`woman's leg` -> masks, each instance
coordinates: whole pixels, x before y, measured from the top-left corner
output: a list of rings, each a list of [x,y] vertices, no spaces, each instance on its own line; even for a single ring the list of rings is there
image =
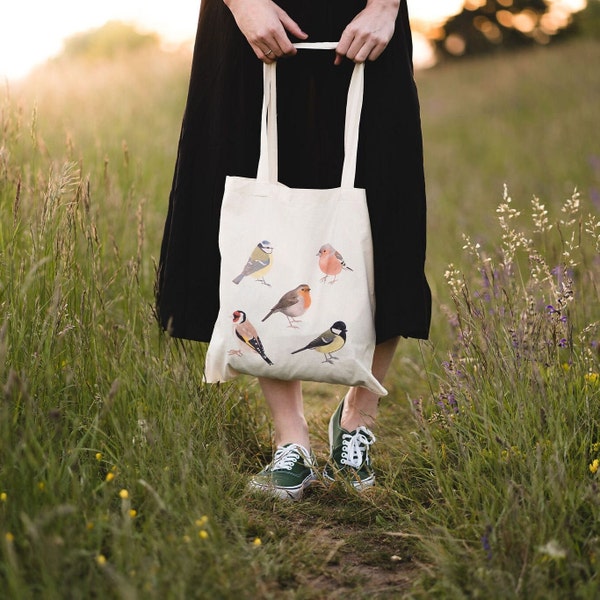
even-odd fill
[[[372,427],[377,415],[380,396],[363,387],[354,387],[349,390],[345,398],[340,426],[347,431],[354,431],[360,426]],[[399,339],[396,337],[377,345],[375,349],[373,358],[372,371],[377,380],[382,384],[392,362]]]
[[[324,470],[325,481],[334,481],[339,475],[348,480],[359,492],[375,484],[375,474],[369,458],[369,448],[375,441],[375,437],[370,430],[376,419],[379,401],[379,396],[363,387],[352,387],[348,392],[331,417],[329,425],[330,459]],[[399,338],[394,338],[376,346],[373,358],[372,371],[377,380],[382,383],[393,359]]]
[[[317,479],[311,454],[307,423],[303,411],[302,383],[298,381],[286,381],[264,378],[258,378],[274,422],[276,448],[272,462],[250,480],[250,488],[283,499],[299,500],[306,489]]]
[[[265,378],[259,378],[260,385],[273,419],[275,432],[275,443],[276,447],[291,443],[298,443],[310,450],[310,443],[307,423],[304,414],[302,387],[301,381],[287,381]],[[354,431],[360,424],[371,428],[377,415],[379,400],[379,396],[363,387],[355,387],[350,389],[346,396],[340,425],[347,431]],[[399,338],[394,338],[377,345],[374,352],[372,371],[378,381],[383,382],[394,356]]]
[[[307,422],[304,415],[302,388],[302,381],[285,381],[260,377],[259,382],[273,419],[275,434],[275,446],[279,447],[291,443],[299,444],[310,451],[310,443]]]

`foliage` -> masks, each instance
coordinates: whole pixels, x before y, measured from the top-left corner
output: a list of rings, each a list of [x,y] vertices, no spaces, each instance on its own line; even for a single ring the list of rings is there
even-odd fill
[[[577,192],[564,202],[556,219],[536,197],[531,203],[530,226],[525,225],[506,191],[497,212],[502,241],[498,249],[486,248],[465,236],[464,248],[471,260],[468,274],[450,265],[446,273],[455,307],[447,312],[455,332],[455,343],[445,362],[434,399],[414,402],[416,425],[410,456],[411,467],[421,475],[426,468],[431,478],[428,506],[416,509],[413,518],[434,528],[435,535],[423,534],[423,543],[429,556],[436,558],[443,575],[423,580],[429,597],[446,597],[457,593],[487,597],[551,597],[594,598],[600,589],[596,560],[600,548],[594,525],[600,515],[597,474],[600,455],[600,306],[595,301],[600,280],[600,219],[596,211],[583,210]]]
[[[59,59],[62,60],[85,59],[89,60],[110,59],[129,53],[150,47],[156,47],[159,43],[159,36],[155,33],[140,33],[134,26],[117,21],[109,21],[100,28],[73,35],[65,40],[63,50]]]
[[[555,24],[547,17],[552,14],[553,6],[546,0],[473,0],[468,0],[461,12],[447,21],[444,26],[444,34],[435,44],[442,55],[452,57],[483,54],[500,51],[504,51],[536,44],[548,44],[553,37],[559,36],[570,23],[570,19],[565,23]]]
[[[6,598],[466,598],[598,598],[599,354],[599,171],[595,105],[600,83],[595,65],[600,47],[587,39],[542,52],[517,53],[508,65],[496,58],[449,65],[420,74],[431,226],[427,268],[436,300],[431,343],[402,342],[382,402],[373,457],[379,484],[362,497],[343,487],[318,487],[300,504],[279,503],[249,494],[245,481],[271,454],[271,428],[253,380],[245,379],[217,388],[202,383],[203,344],[175,343],[158,330],[153,311],[154,277],[188,76],[189,57],[137,53],[126,62],[54,65],[17,90],[8,90],[0,107],[0,590]],[[327,454],[327,420],[344,390],[308,384],[306,405],[319,461]]]
[[[597,39],[600,38],[600,0],[588,0],[586,9],[574,15],[574,29],[577,34],[583,36]]]

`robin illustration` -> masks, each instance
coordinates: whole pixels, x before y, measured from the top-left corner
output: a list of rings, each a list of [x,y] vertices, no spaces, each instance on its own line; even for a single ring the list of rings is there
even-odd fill
[[[298,328],[295,324],[301,321],[295,318],[304,314],[311,304],[310,287],[306,284],[300,284],[300,285],[284,294],[266,316],[261,320],[263,322],[275,313],[281,313],[287,316],[289,327]]]
[[[291,353],[294,354],[310,349],[315,350],[324,354],[325,358],[323,362],[327,362],[333,365],[333,359],[337,359],[337,357],[333,357],[332,353],[339,351],[344,345],[346,341],[346,332],[347,334],[346,324],[342,321],[335,321],[332,326],[310,342],[305,346]]]
[[[255,328],[247,319],[246,312],[237,309],[233,314],[233,322],[235,325],[234,329],[237,337],[242,343],[250,348],[260,355],[269,365],[273,365],[273,363],[266,354],[262,343]],[[240,355],[243,353],[239,350],[230,350],[228,354],[236,354]]]
[[[317,255],[319,258],[319,267],[324,274],[320,281],[325,282],[329,276],[333,276],[333,280],[328,283],[332,284],[336,282],[338,274],[343,270],[353,271],[354,270],[347,266],[341,254],[330,244],[324,244],[319,250]]]
[[[244,277],[251,275],[258,281],[265,285],[269,285],[263,277],[271,267],[273,262],[272,255],[273,248],[268,240],[264,240],[259,242],[252,252],[247,262],[242,271],[232,282],[238,285]]]

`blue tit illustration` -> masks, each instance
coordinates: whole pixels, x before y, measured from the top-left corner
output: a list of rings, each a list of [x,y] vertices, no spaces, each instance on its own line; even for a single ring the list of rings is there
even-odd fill
[[[282,313],[288,318],[288,327],[297,328],[296,323],[301,321],[295,317],[301,317],[311,305],[310,287],[306,284],[300,284],[295,288],[285,293],[262,320],[263,322],[275,313]]]
[[[322,282],[326,282],[328,277],[332,275],[333,279],[330,283],[335,283],[338,274],[343,270],[354,271],[345,262],[343,256],[329,243],[321,246],[317,254],[319,258],[318,264],[320,269],[324,275],[321,279]]]
[[[248,347],[260,355],[262,359],[270,365],[273,365],[273,363],[266,354],[262,343],[255,328],[247,319],[246,313],[240,309],[233,312],[233,319],[235,335],[242,344]],[[241,351],[232,350],[228,353],[242,355]]]
[[[273,248],[268,240],[264,240],[259,242],[252,252],[247,262],[242,271],[232,282],[239,285],[243,278],[252,275],[258,281],[266,285],[271,285],[264,280],[264,276],[272,266],[273,262],[272,252]]]
[[[331,355],[338,351],[345,345],[347,329],[346,324],[342,321],[335,321],[332,326],[310,342],[305,346],[291,353],[294,354],[311,349],[324,354],[325,358],[324,362],[333,364],[333,360],[338,358]]]

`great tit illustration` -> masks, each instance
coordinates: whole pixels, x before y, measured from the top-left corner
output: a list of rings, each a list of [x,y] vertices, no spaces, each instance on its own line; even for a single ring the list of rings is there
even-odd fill
[[[327,362],[333,365],[333,360],[338,358],[331,355],[338,351],[345,345],[347,329],[346,324],[342,321],[337,321],[328,329],[315,338],[305,346],[291,353],[294,354],[311,349],[324,354],[325,360],[322,362]]]

